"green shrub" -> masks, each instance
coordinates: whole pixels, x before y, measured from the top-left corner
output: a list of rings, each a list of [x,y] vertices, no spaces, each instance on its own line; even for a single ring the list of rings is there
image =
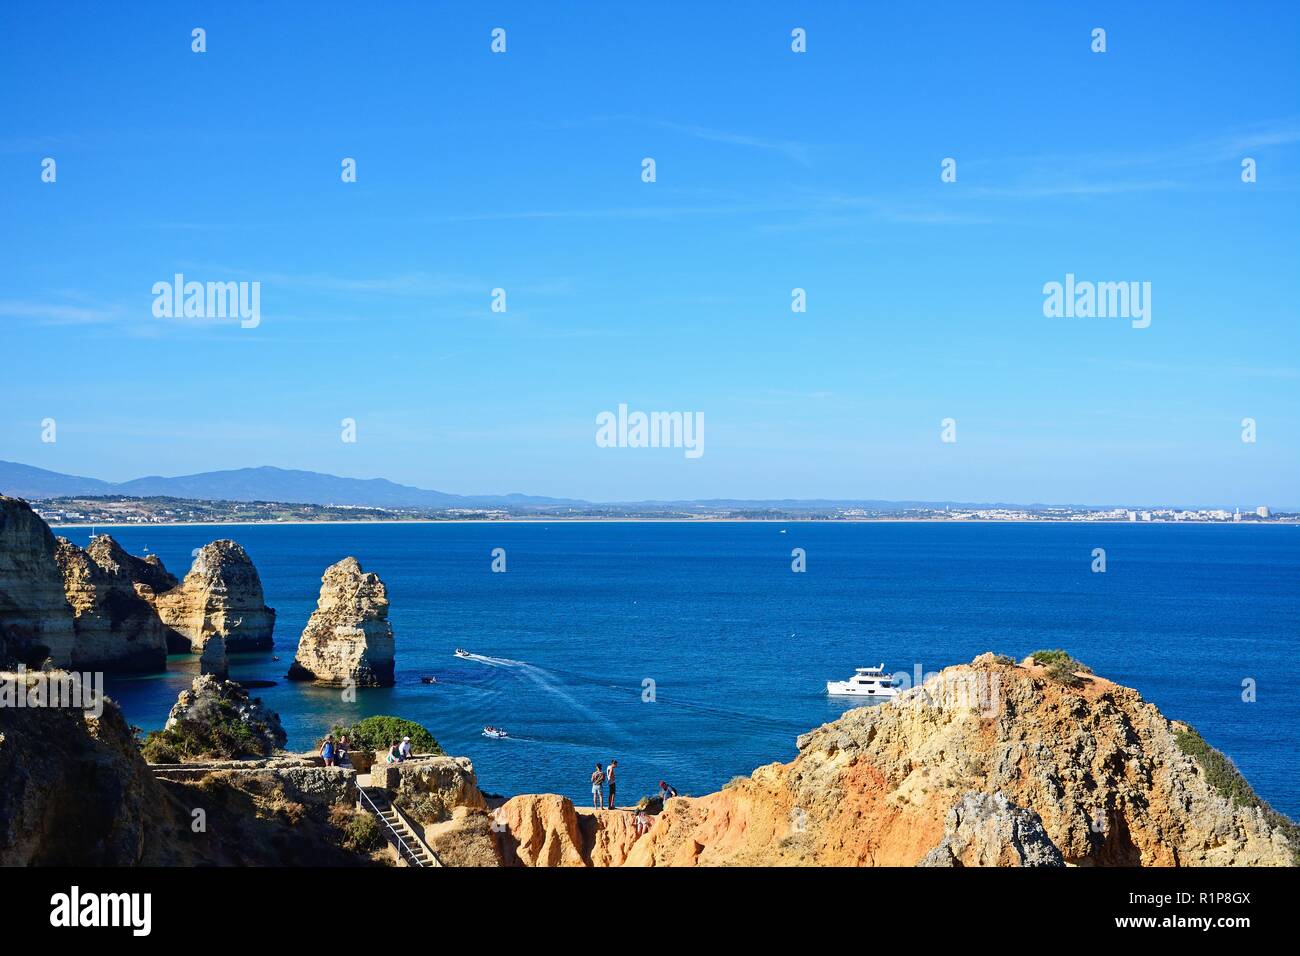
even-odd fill
[[[1039,650],[1030,655],[1037,664],[1047,666],[1058,662],[1065,663],[1076,671],[1091,674],[1092,669],[1076,659],[1062,648],[1053,650]]]
[[[1060,649],[1035,651],[1031,656],[1034,662],[1045,667],[1048,678],[1069,687],[1078,687],[1083,685],[1084,681],[1076,675],[1079,673],[1092,674],[1091,668],[1074,658],[1066,651]]]
[[[331,812],[330,821],[342,834],[342,844],[345,848],[354,852],[368,852],[381,848],[386,841],[380,823],[370,813],[344,806],[335,806]]]
[[[1068,687],[1076,688],[1082,686],[1085,682],[1075,673],[1076,669],[1069,663],[1061,661],[1055,661],[1047,666],[1046,673],[1049,678]]]
[[[147,761],[158,763],[176,763],[199,759],[244,759],[265,757],[271,755],[267,745],[248,724],[234,716],[233,718],[201,722],[182,720],[170,728],[148,733],[141,746],[141,753]]]
[[[424,754],[443,754],[442,750],[430,732],[417,723],[392,716],[371,716],[350,726],[335,725],[330,732],[336,740],[345,733],[348,738],[350,750],[386,751],[395,742],[406,736],[410,736],[413,752]]]
[[[1237,806],[1259,808],[1270,824],[1281,829],[1291,845],[1294,865],[1300,866],[1300,825],[1272,808],[1269,804],[1260,798],[1226,755],[1209,745],[1194,729],[1189,726],[1184,730],[1175,732],[1175,741],[1180,750],[1192,758],[1204,772],[1208,783],[1221,795],[1229,799]]]

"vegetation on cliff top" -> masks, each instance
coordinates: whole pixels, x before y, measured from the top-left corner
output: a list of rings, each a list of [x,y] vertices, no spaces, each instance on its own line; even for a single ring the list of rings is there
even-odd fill
[[[232,702],[221,700],[212,702],[203,709],[203,720],[181,719],[170,727],[147,734],[141,744],[141,754],[149,763],[172,764],[201,759],[252,759],[268,757],[272,754],[272,748],[266,737],[258,733],[258,729],[242,718]]]
[[[354,852],[365,853],[382,848],[386,842],[377,820],[370,814],[349,806],[335,805],[330,809],[330,823],[341,833],[343,847]]]
[[[1292,847],[1296,866],[1300,864],[1300,825],[1272,808],[1269,804],[1257,795],[1229,757],[1211,746],[1190,726],[1182,725],[1185,729],[1175,730],[1175,742],[1182,752],[1193,758],[1205,774],[1207,781],[1215,790],[1238,806],[1258,808],[1273,825],[1282,829]]]
[[[393,716],[378,715],[366,718],[352,725],[335,725],[330,732],[336,739],[345,734],[349,739],[350,750],[362,750],[385,751],[395,742],[400,742],[405,735],[410,737],[414,753],[442,755],[443,751],[431,733],[418,723]]]
[[[1084,682],[1077,674],[1092,674],[1092,668],[1074,658],[1067,652],[1061,649],[1035,651],[1031,656],[1035,663],[1044,666],[1048,677],[1068,687],[1081,687]]]

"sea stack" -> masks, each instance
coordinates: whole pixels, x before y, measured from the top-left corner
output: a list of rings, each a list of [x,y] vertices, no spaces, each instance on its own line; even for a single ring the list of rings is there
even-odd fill
[[[229,671],[225,640],[220,634],[213,634],[205,643],[199,662],[201,676],[213,676],[223,680],[227,680]]]
[[[335,686],[385,687],[394,685],[394,638],[388,618],[388,603],[385,586],[375,573],[364,572],[355,557],[347,557],[324,571],[317,607],[303,632],[288,677],[295,680],[310,680]]]
[[[275,611],[265,605],[263,590],[258,572],[244,549],[234,541],[222,539],[209,543],[199,550],[189,572],[180,585],[154,597],[154,604],[163,623],[172,630],[169,643],[173,652],[202,652],[211,635],[218,634],[225,638],[226,649],[232,652],[264,650],[272,648]]]
[[[249,733],[247,742],[253,752],[242,756],[268,757],[286,745],[287,737],[278,715],[265,706],[259,698],[251,698],[239,684],[213,675],[202,675],[193,681],[190,688],[181,692],[164,725],[165,730],[179,728],[198,740],[229,736],[233,727],[241,724]]]
[[[73,612],[75,637],[71,665],[75,669],[105,671],[157,671],[165,669],[167,650],[166,630],[151,604],[137,592],[133,578],[134,562],[144,565],[143,561],[128,555],[114,539],[107,535],[98,535],[85,550],[61,537],[57,539],[55,559],[62,576],[66,599]]]
[[[74,617],[64,592],[63,579],[55,559],[57,547],[55,536],[25,501],[0,495],[0,667],[40,667],[47,659],[56,667],[70,666],[74,642]]]

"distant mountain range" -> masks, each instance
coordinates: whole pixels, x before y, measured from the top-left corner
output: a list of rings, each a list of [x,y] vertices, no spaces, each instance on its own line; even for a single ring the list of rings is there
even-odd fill
[[[0,493],[23,498],[118,495],[137,497],[166,497],[247,502],[260,501],[306,504],[435,509],[501,507],[526,508],[547,508],[568,505],[585,508],[587,502],[518,494],[491,496],[464,496],[406,486],[383,479],[355,479],[307,471],[282,469],[268,466],[208,472],[174,477],[148,476],[117,483],[86,477],[67,475],[14,462],[0,461]]]
[[[1149,506],[1102,505],[855,499],[716,499],[608,502],[596,503],[585,500],[516,494],[498,495],[459,495],[400,484],[384,479],[355,479],[315,472],[266,466],[208,472],[174,477],[148,476],[117,483],[65,474],[0,459],[0,493],[28,499],[80,496],[170,497],[196,500],[426,509],[485,508],[544,511],[568,508],[582,510],[694,510],[702,512],[728,509],[794,512],[857,508],[881,512],[915,509],[953,509],[998,508],[1040,510],[1051,508],[1088,509]]]

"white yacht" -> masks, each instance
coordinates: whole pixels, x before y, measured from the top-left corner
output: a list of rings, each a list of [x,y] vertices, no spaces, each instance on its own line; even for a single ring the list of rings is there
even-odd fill
[[[855,696],[885,698],[893,698],[900,692],[889,674],[885,674],[883,663],[877,667],[857,667],[853,676],[845,681],[828,681],[826,685],[828,696]]]

